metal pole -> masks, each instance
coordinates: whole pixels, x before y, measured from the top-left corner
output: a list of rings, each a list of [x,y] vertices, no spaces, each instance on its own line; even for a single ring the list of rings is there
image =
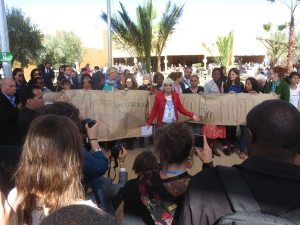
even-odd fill
[[[112,66],[112,48],[111,31],[111,5],[110,0],[107,0],[107,13],[108,17],[107,22],[107,29],[108,35],[107,33],[108,43],[108,62],[109,66]]]
[[[4,0],[0,0],[0,38],[1,44],[0,49],[1,47],[1,52],[10,52],[9,45],[8,33],[6,17],[6,13],[5,9]],[[8,62],[2,62],[4,77],[11,77],[12,75],[11,67],[11,63],[10,61]]]

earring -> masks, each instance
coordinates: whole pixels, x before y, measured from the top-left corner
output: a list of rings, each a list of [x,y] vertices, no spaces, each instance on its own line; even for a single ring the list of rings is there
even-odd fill
[[[186,164],[186,168],[191,169],[193,164],[192,163],[192,159],[190,158],[188,158],[185,164]]]

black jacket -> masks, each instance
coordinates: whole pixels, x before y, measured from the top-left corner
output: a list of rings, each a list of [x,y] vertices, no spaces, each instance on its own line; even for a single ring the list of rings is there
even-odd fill
[[[277,216],[289,212],[300,205],[300,166],[292,164],[274,161],[261,158],[249,158],[239,165],[237,167],[244,179],[253,195],[259,204],[263,213],[267,213]],[[233,211],[224,191],[220,180],[218,176],[216,168],[212,168],[203,171],[194,176],[190,182],[189,188],[186,194],[179,224],[190,225],[207,225],[214,224],[216,220],[227,214],[232,213]]]
[[[0,145],[19,145],[20,143],[19,133],[17,120],[19,111],[17,107],[13,106],[7,98],[1,91],[0,94]]]
[[[30,109],[25,106],[20,111],[18,117],[18,125],[19,127],[21,140],[23,141],[25,136],[26,136],[28,130],[31,123],[35,117],[36,113],[34,110]]]

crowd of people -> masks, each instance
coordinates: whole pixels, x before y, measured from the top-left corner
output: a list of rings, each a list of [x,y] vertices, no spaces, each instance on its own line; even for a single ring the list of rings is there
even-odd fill
[[[200,87],[198,75],[194,74],[192,67],[185,67],[183,72],[175,71],[166,76],[159,72],[144,75],[142,84],[138,85],[135,75],[126,70],[121,73],[116,67],[107,67],[104,74],[97,66],[93,72],[86,66],[78,76],[69,65],[61,66],[56,86],[53,82],[55,77],[50,63],[46,62],[43,67],[32,70],[29,82],[25,80],[22,68],[13,69],[12,78],[0,79],[0,145],[1,163],[0,180],[1,200],[0,210],[1,224],[74,224],[74,219],[81,215],[84,224],[118,224],[114,214],[119,207],[123,209],[122,224],[214,224],[227,215],[239,212],[233,201],[238,195],[231,198],[227,192],[230,187],[226,181],[226,168],[214,167],[213,156],[222,156],[216,147],[218,141],[222,144],[222,150],[225,155],[230,155],[236,151],[244,162],[232,169],[231,177],[237,177],[234,184],[250,191],[255,198],[246,196],[257,205],[256,211],[291,221],[299,210],[300,167],[294,163],[300,151],[299,129],[300,125],[300,113],[298,109],[300,92],[298,84],[300,75],[295,71],[288,75],[283,67],[271,67],[266,82],[250,77],[243,83],[240,78],[240,71],[236,68],[232,68],[225,74],[224,69],[216,67],[212,71],[212,80]],[[98,141],[98,126],[102,125],[96,121],[91,126],[80,114],[79,110],[72,104],[64,101],[44,105],[43,93],[80,88],[86,91],[93,90],[107,91],[120,90],[135,90],[148,91],[155,96],[154,105],[147,113],[146,125],[151,126],[155,118],[157,122],[153,138],[154,142],[151,151],[145,150],[137,156],[132,166],[137,178],[128,181],[128,174],[126,162],[127,150],[132,147],[133,139],[127,140],[128,146],[114,145],[105,150],[104,143]],[[268,100],[254,107],[247,115],[246,125],[232,126],[180,122],[178,115],[182,113],[197,122],[201,116],[182,107],[179,94],[224,94],[246,93],[255,94],[260,93],[276,93],[280,100]],[[112,159],[119,167],[119,180],[115,183],[105,175],[110,168]],[[187,172],[193,165],[195,155],[202,163],[202,170],[193,177]],[[194,134],[203,134],[203,147],[195,147]],[[143,147],[144,139],[139,137],[139,142]],[[88,219],[85,213],[91,214]],[[240,134],[238,142],[237,130]],[[11,160],[12,154],[15,160]]]

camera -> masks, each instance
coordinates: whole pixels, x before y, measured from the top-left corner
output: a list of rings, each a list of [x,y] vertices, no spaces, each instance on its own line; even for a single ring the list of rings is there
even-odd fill
[[[203,135],[194,134],[193,136],[194,140],[194,146],[199,148],[203,148],[204,143],[203,136]]]
[[[118,144],[114,145],[111,149],[111,157],[115,158],[113,159],[118,159],[120,150],[122,153],[123,149],[123,148],[121,144]]]
[[[85,127],[85,124],[88,124],[88,127],[91,128],[96,122],[97,121],[90,118],[87,118],[83,120],[82,123]]]

